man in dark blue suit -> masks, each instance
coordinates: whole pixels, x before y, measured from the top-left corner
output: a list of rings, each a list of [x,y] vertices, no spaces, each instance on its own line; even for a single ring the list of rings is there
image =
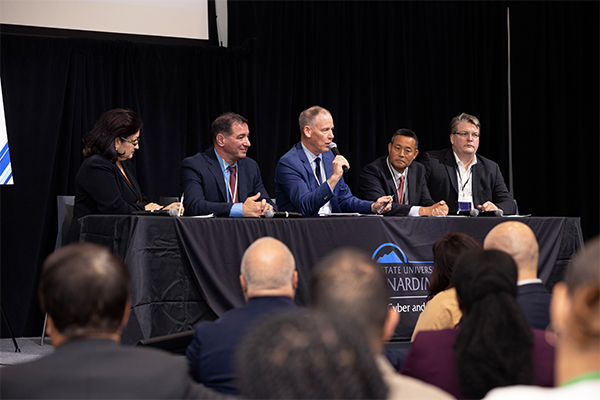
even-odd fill
[[[425,177],[425,168],[419,163],[414,161],[419,152],[418,147],[418,139],[415,133],[409,129],[400,129],[392,135],[388,148],[388,155],[384,156],[365,166],[361,172],[359,180],[359,194],[363,199],[374,200],[381,196],[388,194],[396,195],[389,215],[416,216],[442,216],[448,214],[448,208],[443,199],[435,204],[430,195]]]
[[[301,135],[301,141],[280,158],[275,171],[276,198],[279,211],[297,212],[307,215],[327,214],[344,212],[373,213],[381,214],[390,210],[392,200],[391,196],[382,196],[374,202],[361,200],[353,196],[343,177],[343,167],[349,168],[349,162],[341,155],[335,156],[328,148],[334,137],[333,131],[334,127],[333,119],[328,110],[318,106],[314,106],[300,113],[299,124]]]
[[[539,245],[532,230],[522,222],[510,221],[495,226],[487,235],[484,241],[484,248],[500,250],[510,254],[516,262],[518,270],[518,294],[517,299],[528,321],[533,328],[545,330],[550,322],[549,312],[551,299],[551,295],[537,276],[539,253]]]
[[[279,240],[267,236],[255,241],[245,252],[241,264],[240,283],[247,303],[241,307],[230,310],[223,314],[215,322],[201,322],[196,326],[193,339],[186,352],[190,375],[197,381],[222,393],[237,394],[233,364],[237,347],[248,327],[271,314],[288,310],[295,307],[294,298],[298,282],[298,277],[293,256],[289,249]]]
[[[246,118],[234,113],[229,112],[222,115],[215,120],[211,126],[211,134],[213,145],[203,153],[199,153],[182,161],[180,168],[180,188],[184,196],[185,215],[203,215],[213,213],[218,217],[258,217],[263,215],[266,210],[273,209],[273,205],[263,184],[258,164],[253,160],[246,157],[247,150],[250,146],[248,122]]]

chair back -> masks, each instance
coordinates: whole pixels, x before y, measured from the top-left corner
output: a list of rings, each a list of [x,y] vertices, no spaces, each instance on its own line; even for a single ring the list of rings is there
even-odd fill
[[[57,198],[58,224],[58,229],[56,242],[55,246],[55,250],[63,246],[65,242],[71,223],[73,215],[75,196],[66,196],[59,195]]]

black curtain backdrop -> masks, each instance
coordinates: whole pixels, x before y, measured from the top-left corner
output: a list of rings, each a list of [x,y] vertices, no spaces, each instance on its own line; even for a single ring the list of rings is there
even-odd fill
[[[142,190],[154,201],[160,196],[178,196],[178,162],[209,146],[210,121],[229,109],[249,117],[252,146],[248,155],[259,162],[267,190],[274,196],[273,171],[280,156],[299,140],[297,121],[300,111],[316,103],[329,109],[335,118],[335,141],[352,166],[346,179],[354,191],[361,168],[385,152],[390,135],[401,126],[413,129],[419,136],[421,152],[449,146],[449,121],[463,111],[477,116],[483,124],[479,153],[497,161],[508,180],[508,103],[506,7],[510,6],[511,26],[513,145],[515,194],[522,214],[581,216],[585,238],[598,234],[599,140],[598,102],[599,5],[595,2],[393,2],[228,1],[229,48],[1,34],[1,75],[15,186],[0,188],[1,232],[1,302],[18,337],[40,335],[43,320],[36,293],[41,264],[54,247],[57,227],[56,195],[74,194],[74,179],[81,162],[82,140],[103,111],[120,106],[134,109],[144,121],[141,148],[134,157]]]

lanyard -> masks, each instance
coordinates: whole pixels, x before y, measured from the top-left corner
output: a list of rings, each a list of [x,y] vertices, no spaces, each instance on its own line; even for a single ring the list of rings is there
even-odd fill
[[[389,161],[389,155],[386,160],[388,168],[392,177],[394,184],[396,188],[396,192],[398,191],[399,183],[397,182],[395,174],[393,170]],[[398,203],[405,204],[406,204],[406,201],[404,201],[406,198],[406,188],[407,182],[406,176],[403,182],[403,186],[402,199],[397,199]],[[405,171],[406,173],[406,168]]]
[[[231,170],[227,167],[225,167],[225,162],[223,159],[223,165],[224,169],[228,170],[230,175],[229,179],[225,179],[228,191],[228,193],[230,196],[229,200],[230,202],[234,202],[235,200],[238,188],[238,176],[237,178],[238,172],[239,172],[237,166],[236,169],[236,174],[235,187],[233,193],[232,191],[230,183],[231,174]],[[232,166],[236,166],[235,164]]]
[[[472,174],[472,170],[469,166],[468,172],[468,176],[463,185],[462,180],[462,176],[463,176],[460,170],[460,166],[457,166],[457,172],[459,181],[460,193],[461,196],[464,196],[464,191],[466,186],[469,182],[471,178]]]

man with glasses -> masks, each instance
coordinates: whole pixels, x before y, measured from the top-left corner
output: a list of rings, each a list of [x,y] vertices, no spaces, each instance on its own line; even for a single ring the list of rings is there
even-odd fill
[[[481,211],[492,211],[500,209],[505,214],[516,214],[516,205],[511,194],[507,189],[499,166],[494,162],[482,156],[476,156],[480,138],[480,122],[476,117],[464,113],[452,119],[450,139],[452,147],[444,150],[426,152],[421,162],[426,168],[427,183],[432,199],[437,202],[444,200],[449,208],[448,215],[455,214],[460,211],[468,211],[475,208]]]

